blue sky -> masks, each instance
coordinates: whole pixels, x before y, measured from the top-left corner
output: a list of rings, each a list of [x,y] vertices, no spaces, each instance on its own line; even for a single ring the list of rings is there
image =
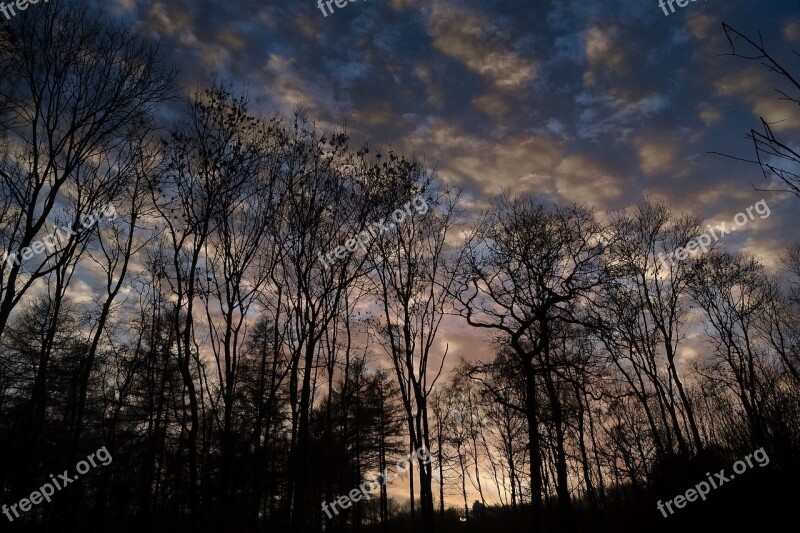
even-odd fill
[[[113,14],[134,21],[145,34],[161,38],[166,57],[181,68],[181,79],[187,91],[215,77],[245,86],[256,109],[267,113],[277,110],[287,113],[297,104],[306,107],[322,126],[346,124],[356,139],[368,137],[374,147],[389,144],[435,165],[441,178],[463,186],[472,205],[479,207],[500,190],[536,194],[558,202],[587,202],[602,211],[630,205],[646,194],[663,196],[677,208],[696,210],[710,222],[726,220],[764,196],[774,213],[731,241],[732,247],[744,247],[768,260],[792,238],[794,197],[753,191],[753,185],[766,186],[757,168],[707,153],[714,150],[745,158],[753,154],[744,134],[763,117],[792,139],[800,126],[800,112],[776,97],[781,81],[754,62],[723,56],[730,50],[720,23],[724,21],[752,36],[760,30],[769,49],[791,62],[791,48],[800,42],[800,5],[793,1],[763,2],[696,1],[665,16],[655,0],[627,3],[616,1],[479,1],[357,0],[325,17],[312,0],[284,2],[173,0],[169,2],[116,1],[107,7]]]

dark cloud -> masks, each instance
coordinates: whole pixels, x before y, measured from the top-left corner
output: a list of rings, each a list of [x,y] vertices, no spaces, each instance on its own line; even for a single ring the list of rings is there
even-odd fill
[[[762,116],[777,123],[776,128],[793,139],[800,127],[800,113],[777,99],[772,87],[778,82],[756,64],[720,55],[729,51],[720,24],[723,20],[753,34],[760,29],[769,45],[783,58],[800,39],[800,19],[794,7],[752,3],[694,2],[666,17],[655,2],[581,1],[576,0],[543,2],[426,0],[354,1],[324,17],[313,1],[264,3],[253,1],[206,2],[117,0],[107,9],[136,23],[147,34],[160,38],[170,60],[181,66],[183,84],[191,89],[216,75],[248,90],[255,105],[266,112],[304,106],[324,125],[346,124],[352,133],[417,154],[436,164],[442,177],[462,185],[479,204],[502,188],[539,194],[558,201],[591,202],[603,211],[628,205],[648,193],[668,198],[678,208],[695,209],[710,220],[741,209],[764,196],[751,188],[761,178],[755,167],[707,153],[714,150],[746,158],[751,152],[744,135]],[[788,222],[748,228],[763,241],[743,240],[740,244],[758,250],[794,239]],[[775,219],[792,216],[792,200],[774,195]]]

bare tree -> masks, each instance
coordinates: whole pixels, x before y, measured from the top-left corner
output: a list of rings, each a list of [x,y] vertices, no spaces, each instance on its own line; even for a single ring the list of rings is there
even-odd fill
[[[188,396],[190,423],[188,427],[189,484],[190,506],[195,520],[201,516],[197,494],[198,472],[197,449],[201,407],[194,372],[198,372],[198,380],[202,384],[202,364],[195,334],[195,300],[204,293],[205,284],[202,279],[209,279],[206,253],[209,237],[218,230],[223,217],[231,214],[220,210],[226,206],[232,207],[244,184],[260,174],[264,158],[263,132],[259,131],[260,125],[247,114],[246,102],[243,98],[235,99],[230,92],[219,88],[211,88],[197,95],[190,104],[188,120],[173,127],[162,174],[150,183],[154,204],[164,225],[171,248],[169,260],[171,269],[168,277],[175,300],[176,311],[173,316],[178,350],[178,364]],[[230,375],[233,362],[228,352],[227,368]],[[227,307],[229,323],[233,324],[232,309]],[[238,253],[253,253],[253,244],[249,248]],[[231,307],[240,303],[233,294]],[[226,347],[231,349],[231,340]]]
[[[397,184],[408,194],[397,197],[397,212],[402,210],[400,202],[405,201],[421,208],[415,213],[397,222],[391,233],[380,235],[376,248],[374,277],[377,298],[384,310],[378,338],[380,345],[392,361],[402,396],[409,437],[409,449],[413,451],[421,447],[431,450],[428,404],[429,397],[444,365],[447,349],[437,345],[437,334],[443,318],[450,309],[458,259],[450,257],[448,247],[458,220],[458,193],[429,187],[431,181],[418,163],[397,158],[390,152],[388,174],[403,177],[407,182]],[[432,532],[434,515],[432,484],[432,461],[426,464],[421,462],[419,466],[420,497],[423,531]],[[435,374],[428,368],[432,357],[438,358],[438,369]],[[413,488],[412,484],[412,518],[413,522]],[[424,209],[418,199],[425,200]]]
[[[116,171],[135,163],[137,142],[153,132],[153,107],[171,97],[173,74],[161,66],[157,48],[144,42],[129,28],[107,22],[104,15],[93,12],[83,3],[68,4],[56,2],[19,13],[0,35],[0,177],[2,183],[0,232],[7,255],[0,267],[0,337],[14,307],[35,282],[69,260],[69,255],[48,249],[48,257],[33,268],[24,256],[13,261],[8,255],[24,250],[40,239],[48,218],[64,199],[65,191],[70,193],[74,210],[70,226],[73,232],[79,231],[79,218],[103,203],[112,201],[125,187],[125,173]]]
[[[577,206],[549,208],[531,198],[514,199],[501,195],[477,224],[467,243],[465,265],[457,295],[460,312],[471,326],[498,332],[513,351],[524,371],[526,387],[525,412],[527,417],[530,452],[530,482],[534,523],[540,518],[543,487],[542,472],[542,442],[539,426],[540,395],[539,380],[543,381],[551,407],[555,433],[557,490],[563,526],[568,528],[571,517],[563,415],[554,375],[555,365],[551,356],[553,332],[559,322],[578,321],[577,304],[588,300],[596,289],[608,280],[610,273],[603,260],[607,246],[605,228],[594,220],[591,210]]]
[[[791,192],[796,196],[800,196],[800,171],[797,166],[800,162],[800,155],[792,146],[790,139],[780,138],[774,131],[771,124],[761,117],[762,131],[751,129],[747,136],[753,143],[755,159],[745,161],[759,165],[766,181],[771,182],[775,179],[786,187],[785,191]],[[786,88],[775,89],[782,100],[800,105],[800,82],[777,56],[767,50],[760,32],[757,40],[748,36],[724,22],[722,25],[731,50],[727,55],[743,59],[759,61],[770,73],[776,74]]]
[[[615,233],[621,236],[613,250],[613,260],[624,282],[612,287],[610,323],[619,325],[618,341],[630,360],[632,374],[628,373],[618,365],[641,400],[645,402],[650,393],[643,389],[645,374],[668,413],[680,453],[687,454],[691,445],[699,453],[703,445],[690,401],[678,369],[676,358],[687,318],[688,297],[689,261],[658,261],[662,251],[670,253],[683,246],[703,232],[700,218],[695,215],[674,217],[666,204],[645,199],[628,213],[620,213],[614,222]],[[683,419],[692,440],[689,444],[682,431],[679,416]],[[659,375],[662,355],[668,370],[666,380]],[[651,427],[657,434],[652,414],[648,414]]]
[[[774,295],[771,285],[760,265],[754,259],[728,254],[713,254],[697,264],[694,270],[690,289],[692,296],[706,314],[709,334],[714,350],[714,355],[724,361],[728,371],[722,381],[736,394],[748,419],[754,442],[765,442],[766,430],[763,415],[765,411],[766,395],[762,388],[765,383],[763,372],[764,360],[769,354],[769,345],[758,329],[758,323],[764,321]]]

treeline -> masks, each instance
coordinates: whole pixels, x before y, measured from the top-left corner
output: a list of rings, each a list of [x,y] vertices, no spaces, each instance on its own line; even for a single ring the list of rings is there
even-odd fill
[[[800,248],[791,248],[781,273],[768,271],[754,258],[714,250],[668,264],[655,261],[704,233],[702,220],[650,199],[604,219],[587,206],[553,206],[529,196],[504,195],[470,218],[460,192],[441,183],[424,163],[397,153],[355,146],[346,131],[322,131],[302,112],[264,117],[251,112],[246,99],[217,84],[179,99],[173,70],[163,64],[159,51],[133,32],[78,3],[51,2],[23,12],[0,31],[0,236],[7,253],[35,246],[55,224],[72,229],[53,248],[0,264],[0,494],[9,505],[104,445],[114,463],[93,471],[13,521],[20,529],[68,531],[300,531],[482,529],[486,523],[521,531],[622,531],[649,520],[666,525],[655,506],[705,478],[696,472],[722,468],[764,446],[772,464],[737,487],[777,490],[798,467]],[[321,508],[423,446],[434,460],[415,465],[408,480],[408,504],[389,497],[388,488],[330,517]],[[484,331],[496,348],[494,359],[478,363],[468,347],[452,353],[439,329],[445,319]],[[383,229],[364,247],[323,265],[322,257],[380,222]],[[86,227],[80,217],[111,203],[117,217]],[[430,206],[389,222],[391,213],[419,196]],[[686,336],[702,329],[704,352],[690,353]],[[445,509],[445,499],[458,502],[459,511]]]

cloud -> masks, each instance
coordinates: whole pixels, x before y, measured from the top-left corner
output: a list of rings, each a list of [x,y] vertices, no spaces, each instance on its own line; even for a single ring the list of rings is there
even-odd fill
[[[646,141],[638,138],[635,142],[640,161],[640,170],[647,176],[668,171],[672,167],[676,154],[676,149],[672,144],[661,139],[657,141]]]
[[[771,128],[774,132],[794,130],[800,129],[800,115],[797,103],[777,99],[773,96],[758,98],[753,104],[753,113],[760,118],[762,118],[769,123]]]
[[[471,105],[495,119],[500,119],[508,113],[509,108],[500,95],[487,93],[472,99]]]
[[[431,123],[419,128],[405,141],[416,153],[438,162],[439,172],[444,176],[462,180],[466,178],[480,186],[486,194],[493,195],[510,188],[520,193],[541,186],[553,191],[552,185],[543,183],[550,180],[547,175],[557,166],[562,157],[563,147],[561,143],[539,134],[517,134],[501,139],[486,138],[463,132],[459,128],[440,119],[434,119]]]
[[[783,32],[784,39],[789,42],[792,42],[800,40],[800,20],[795,19],[788,22],[784,25]]]
[[[737,70],[729,73],[718,79],[714,86],[718,94],[724,96],[746,96],[760,92],[762,87],[769,83],[767,77],[760,67],[752,65],[744,69]]]
[[[601,73],[619,75],[624,71],[625,60],[622,48],[616,41],[615,31],[611,29],[602,29],[598,27],[591,27],[585,33],[585,51],[587,62],[587,68],[584,74],[584,82],[589,86],[594,85]]]
[[[634,126],[641,127],[645,120],[653,116],[669,106],[669,97],[661,94],[652,94],[638,98],[627,95],[616,96],[609,93],[598,95],[584,92],[577,95],[575,99],[576,103],[584,109],[579,116],[578,127],[580,137],[586,139],[593,140],[605,135],[613,134],[624,139],[634,130]]]
[[[561,198],[561,201],[570,202],[584,203],[603,208],[607,205],[609,201],[618,198],[622,193],[624,180],[614,174],[611,170],[606,168],[586,155],[569,155],[560,161],[554,170],[555,182],[555,188]]]
[[[797,104],[782,99],[773,91],[776,86],[776,78],[769,76],[763,68],[753,65],[742,71],[730,73],[721,78],[715,85],[717,93],[723,96],[736,97],[742,101],[750,103],[753,115],[770,123],[773,130],[777,132],[800,129],[800,114],[797,110]]]
[[[531,193],[549,197],[555,201],[603,204],[622,195],[624,180],[613,171],[587,154],[566,154],[564,141],[543,133],[516,134],[494,139],[484,138],[464,132],[440,119],[435,119],[414,132],[405,142],[416,153],[437,162],[437,171],[446,180],[463,184],[471,182],[481,189],[484,195],[490,196],[508,190],[515,194]],[[564,125],[555,120],[547,122],[550,128],[560,130]]]
[[[699,106],[699,115],[701,119],[707,126],[711,126],[717,122],[721,119],[722,115],[718,108],[710,104],[704,103]]]
[[[513,49],[504,36],[508,34],[508,30],[482,13],[460,6],[451,5],[441,2],[433,2],[427,26],[435,48],[453,59],[457,60],[471,71],[478,74],[491,81],[496,87],[511,89],[522,87],[535,78],[536,64],[534,60],[519,51]]]
[[[685,24],[687,33],[695,39],[700,40],[707,38],[711,33],[712,28],[718,27],[718,21],[711,15],[696,10],[686,13],[686,22]]]

